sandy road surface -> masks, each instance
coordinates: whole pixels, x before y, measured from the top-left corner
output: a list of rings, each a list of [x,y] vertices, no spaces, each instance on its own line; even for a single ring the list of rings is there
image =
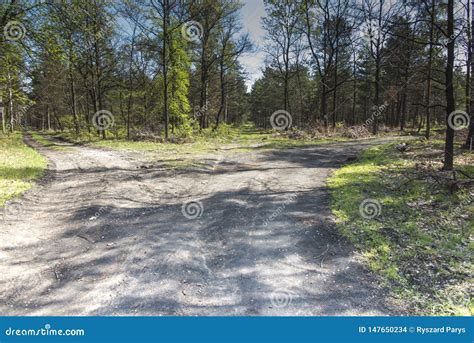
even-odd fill
[[[232,149],[219,151],[215,156],[207,156],[207,165],[199,168],[169,169],[158,163],[145,162],[141,153],[110,151],[72,145],[61,151],[42,147],[28,140],[50,160],[50,169],[38,186],[10,205],[8,212],[0,223],[0,314],[5,315],[363,315],[395,313],[385,295],[360,261],[350,245],[335,232],[328,206],[329,196],[324,185],[329,172],[365,147],[381,141],[338,143],[310,147],[267,151],[256,148],[251,152],[230,154]]]

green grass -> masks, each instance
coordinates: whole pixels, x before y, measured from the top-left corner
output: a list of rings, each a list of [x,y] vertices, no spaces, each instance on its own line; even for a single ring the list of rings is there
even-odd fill
[[[51,141],[45,137],[45,136],[36,132],[30,132],[31,136],[35,141],[44,146],[49,146],[51,145]]]
[[[20,133],[5,135],[0,135],[0,151],[3,151],[0,155],[0,206],[3,206],[7,200],[20,195],[27,190],[31,188],[33,184],[33,180],[41,176],[46,168],[47,163],[45,159],[37,152],[24,144]]]
[[[45,147],[56,150],[61,151],[67,150],[69,148],[67,147],[61,146],[54,144],[50,137],[53,133],[46,133],[30,132],[31,137],[38,143]]]
[[[468,191],[462,190],[452,194],[426,175],[433,172],[439,173],[440,162],[438,156],[423,159],[423,153],[438,151],[442,157],[442,142],[419,142],[410,143],[412,152],[403,154],[397,151],[392,143],[367,150],[357,162],[346,166],[336,171],[329,180],[329,185],[332,195],[332,209],[341,232],[355,244],[365,257],[371,269],[382,276],[386,283],[391,286],[394,295],[416,314],[447,315],[469,315],[473,309],[468,290],[471,283],[472,259],[473,246],[469,244],[469,237],[473,234],[474,222],[472,199],[468,197]],[[360,212],[360,205],[364,199],[374,199],[381,204],[379,215],[371,219],[364,219]],[[472,173],[472,155],[458,154],[456,168]]]
[[[163,166],[164,167],[168,169],[175,170],[187,169],[194,168],[206,169],[210,167],[207,163],[199,161],[193,159],[185,160],[187,159],[183,160],[170,160],[165,162]]]
[[[250,151],[256,149],[262,150],[279,149],[304,146],[334,142],[339,141],[347,141],[347,138],[335,137],[327,137],[311,139],[292,139],[279,136],[276,131],[256,129],[253,125],[247,124],[240,127],[224,126],[217,131],[210,129],[205,129],[200,132],[196,132],[189,142],[180,144],[170,143],[164,143],[148,141],[130,141],[123,138],[109,138],[105,140],[101,140],[97,135],[91,135],[84,133],[79,138],[70,132],[56,133],[55,136],[60,136],[70,141],[88,144],[97,147],[112,149],[158,152],[164,159],[180,157],[184,157],[187,155],[197,155],[211,153],[227,146],[232,148],[232,152],[241,152]]]
[[[334,137],[309,138],[299,139],[292,139],[275,135],[275,130],[265,130],[257,129],[251,125],[246,125],[241,128],[238,136],[235,141],[245,147],[249,147],[259,143],[261,149],[273,149],[297,147],[305,146],[350,140],[348,138],[332,136]]]

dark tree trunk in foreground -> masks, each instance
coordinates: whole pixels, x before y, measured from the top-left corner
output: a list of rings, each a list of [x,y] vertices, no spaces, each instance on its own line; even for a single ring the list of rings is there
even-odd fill
[[[126,117],[127,125],[127,139],[130,139],[131,113],[132,102],[133,82],[133,59],[135,43],[135,39],[137,26],[136,23],[133,30],[131,45],[130,50],[129,72],[129,82],[128,87],[129,85],[129,90],[127,106],[127,119]]]
[[[71,106],[72,108],[74,125],[76,136],[78,136],[80,131],[79,122],[77,111],[76,97],[75,90],[75,84],[73,76],[71,70],[70,75],[70,82],[71,102]]]
[[[471,22],[469,22],[468,30],[468,59],[467,64],[466,87],[466,111],[470,117],[470,122],[468,135],[463,148],[471,148],[471,141],[474,136],[474,90],[473,79],[474,79],[472,75],[474,70],[474,59],[472,58],[472,54],[474,50],[473,30],[474,28],[474,1],[468,3],[467,16],[469,21],[469,15],[471,12]]]
[[[225,45],[224,45],[222,54],[219,65],[220,79],[220,104],[218,112],[216,119],[215,129],[217,129],[220,123],[220,119],[222,114],[224,110],[225,104],[226,87],[225,74],[224,58],[225,54]]]
[[[446,79],[446,99],[447,103],[446,112],[446,137],[445,142],[444,163],[443,170],[453,170],[454,138],[454,130],[450,126],[448,122],[448,117],[455,109],[455,103],[453,83],[454,47],[455,40],[450,38],[454,36],[454,0],[448,0],[447,13],[447,34],[449,41],[447,45],[447,50]]]
[[[434,18],[435,4],[435,0],[431,0],[430,23],[429,53],[428,60],[428,67],[427,84],[425,109],[426,113],[426,131],[425,135],[426,139],[430,139],[431,123],[431,91],[433,55],[433,50],[434,28]]]
[[[163,89],[164,101],[163,108],[165,131],[165,140],[168,140],[169,135],[168,130],[169,124],[168,101],[168,76],[167,53],[168,34],[169,14],[169,7],[168,0],[163,1],[163,47],[162,52],[163,74],[163,81],[164,85]]]

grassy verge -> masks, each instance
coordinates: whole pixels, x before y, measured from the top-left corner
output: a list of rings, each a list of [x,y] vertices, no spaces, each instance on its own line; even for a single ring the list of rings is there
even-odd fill
[[[45,169],[47,164],[46,160],[34,150],[24,144],[20,132],[8,135],[0,135],[0,151],[3,151],[0,155],[0,206],[3,206],[8,199],[21,195],[25,191],[32,187],[33,180],[41,176]]]
[[[46,134],[48,133],[41,134],[37,132],[30,132],[31,137],[38,143],[45,147],[52,149],[61,151],[69,149],[67,148],[69,147],[60,146],[54,143],[50,137],[51,134]]]
[[[443,141],[419,141],[411,143],[408,152],[400,153],[393,144],[376,147],[366,151],[359,160],[336,171],[328,181],[332,196],[332,207],[341,232],[352,241],[365,257],[372,270],[381,275],[393,291],[393,295],[402,301],[416,314],[445,315],[471,315],[474,309],[469,289],[472,284],[473,248],[470,238],[474,232],[474,187],[462,186],[455,190],[445,186],[453,174],[440,171],[443,151]],[[474,154],[456,152],[456,169],[474,176]],[[370,198],[374,207],[361,205]],[[463,181],[464,174],[457,172],[457,179]]]
[[[201,132],[196,134],[186,143],[177,144],[171,143],[164,143],[149,141],[133,141],[120,138],[113,138],[102,140],[96,135],[88,135],[85,133],[80,137],[75,137],[72,132],[55,133],[54,135],[65,139],[69,141],[87,144],[97,147],[125,150],[146,151],[150,151],[157,152],[165,158],[169,155],[171,157],[209,153],[217,150],[230,148],[235,152],[243,152],[255,149],[263,150],[267,149],[286,148],[319,144],[340,141],[347,141],[347,138],[337,137],[326,137],[306,139],[293,139],[285,137],[272,130],[263,130],[257,129],[251,125],[245,125],[241,127],[224,126],[217,131],[210,129],[206,129]]]
[[[47,138],[46,138],[47,136],[40,134],[36,132],[31,132],[30,134],[33,139],[38,143],[42,145],[47,147],[51,145],[51,141]]]

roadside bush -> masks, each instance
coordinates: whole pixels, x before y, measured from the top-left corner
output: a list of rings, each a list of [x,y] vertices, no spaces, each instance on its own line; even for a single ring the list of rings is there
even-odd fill
[[[371,136],[371,132],[364,126],[353,126],[345,128],[342,134],[343,137],[354,139],[361,138],[365,138]]]

